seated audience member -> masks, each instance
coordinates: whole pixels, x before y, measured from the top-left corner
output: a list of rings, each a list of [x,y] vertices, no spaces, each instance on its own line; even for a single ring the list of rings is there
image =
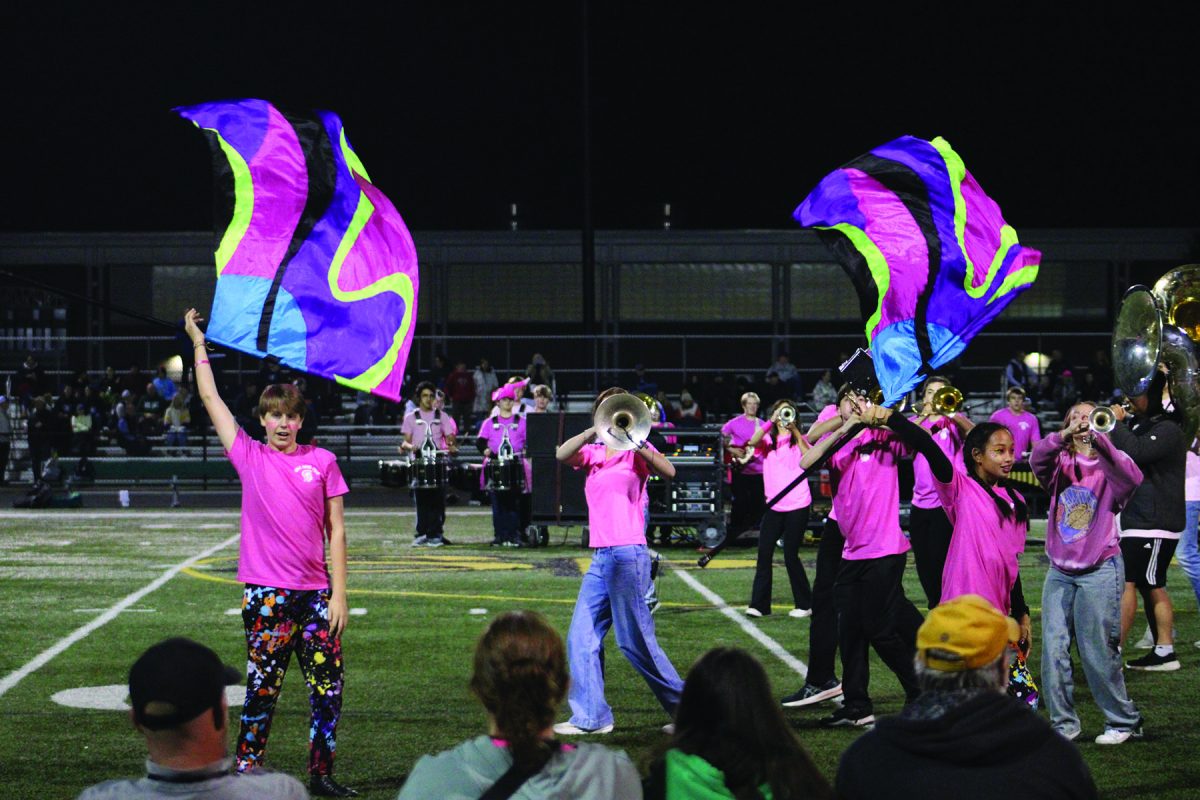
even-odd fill
[[[833,371],[828,369],[823,371],[818,381],[814,387],[810,395],[812,397],[814,410],[819,410],[829,405],[837,403],[837,389],[833,384]]]
[[[400,800],[477,800],[495,784],[504,783],[509,792],[490,795],[525,800],[544,798],[595,800],[618,798],[635,800],[642,795],[637,771],[626,755],[589,742],[570,746],[555,741],[551,725],[567,691],[569,679],[564,642],[539,614],[519,611],[502,614],[491,623],[477,645],[470,687],[488,713],[489,731],[438,755],[421,757],[399,794]]]
[[[228,800],[268,798],[308,798],[305,788],[291,776],[260,770],[241,775],[232,773],[233,758],[228,754],[228,710],[224,687],[241,683],[245,679],[242,671],[224,665],[214,651],[186,638],[174,638],[150,647],[134,664],[129,673],[130,714],[134,728],[144,737],[148,754],[145,777],[103,782],[85,790],[78,800],[129,800],[135,798],[220,798]]]
[[[672,420],[677,427],[686,428],[699,428],[704,422],[704,413],[689,390],[684,389],[681,393],[679,402],[673,408]]]
[[[1078,750],[1021,702],[1006,694],[1010,645],[1021,636],[1016,622],[977,595],[962,595],[933,608],[918,632],[915,670],[922,694],[896,715],[883,718],[842,754],[835,788],[839,798],[930,797],[946,795],[983,800],[1033,796],[1041,798],[1096,798],[1096,788]]]
[[[773,800],[832,797],[830,788],[794,735],[774,697],[766,674],[760,663],[742,649],[718,647],[701,656],[686,678],[668,751],[653,762],[643,786],[647,800],[663,798],[769,798]]]
[[[798,396],[801,391],[800,380],[798,370],[790,361],[789,356],[785,353],[780,353],[776,359],[767,370],[765,377],[778,376],[779,380],[787,389],[789,397]]]

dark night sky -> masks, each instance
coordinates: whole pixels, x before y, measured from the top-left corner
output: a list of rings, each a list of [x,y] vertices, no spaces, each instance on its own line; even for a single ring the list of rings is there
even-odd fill
[[[1194,28],[1184,16],[1009,11],[1013,4],[977,4],[994,10],[957,17],[873,12],[867,4],[833,3],[842,11],[811,12],[808,4],[594,3],[591,18],[594,212],[597,228],[654,228],[663,202],[673,203],[678,228],[792,228],[790,212],[822,175],[875,145],[905,133],[946,136],[1016,228],[1197,226],[1199,72],[1194,57]],[[388,11],[356,10],[352,3],[322,4],[320,17],[293,3],[250,15],[214,4],[83,4],[16,13],[4,10],[5,183],[0,218],[2,230],[200,230],[211,226],[210,162],[203,136],[168,111],[174,105],[256,95],[295,109],[322,107],[337,110],[374,181],[390,196],[413,230],[505,228],[509,202],[520,202],[523,228],[577,228],[582,217],[580,15],[577,2],[554,3],[393,3]]]

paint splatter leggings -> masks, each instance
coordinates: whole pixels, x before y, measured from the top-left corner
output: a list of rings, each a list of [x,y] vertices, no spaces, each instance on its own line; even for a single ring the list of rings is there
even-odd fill
[[[242,772],[261,766],[276,704],[291,655],[295,652],[309,688],[311,712],[309,774],[326,775],[332,772],[337,725],[340,715],[344,675],[340,641],[329,634],[328,590],[295,590],[245,585],[242,612],[248,647],[247,688],[237,748],[237,771]]]

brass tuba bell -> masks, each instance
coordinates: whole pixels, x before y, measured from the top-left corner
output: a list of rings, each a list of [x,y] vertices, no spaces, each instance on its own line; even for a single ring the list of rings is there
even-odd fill
[[[1200,373],[1194,343],[1200,332],[1200,265],[1184,265],[1163,275],[1151,290],[1144,286],[1132,286],[1126,293],[1115,323],[1112,346],[1113,368],[1117,385],[1128,398],[1143,395],[1149,390],[1157,371],[1164,369],[1167,375],[1167,385],[1171,404],[1182,416],[1185,439],[1191,442],[1200,426]]]
[[[632,394],[622,393],[609,396],[598,406],[594,415],[593,422],[597,437],[605,444],[614,450],[634,450],[645,440],[651,429],[652,423],[648,406],[643,400]]]

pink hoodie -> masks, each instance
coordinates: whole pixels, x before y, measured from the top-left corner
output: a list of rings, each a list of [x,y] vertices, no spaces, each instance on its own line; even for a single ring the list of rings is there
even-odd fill
[[[1115,517],[1143,480],[1143,474],[1131,457],[1114,447],[1106,435],[1097,435],[1094,440],[1095,457],[1079,457],[1066,445],[1060,433],[1055,432],[1037,442],[1030,457],[1031,469],[1051,497],[1046,537],[1046,552],[1053,566],[1065,573],[1079,573],[1088,571],[1120,552],[1119,533]]]

